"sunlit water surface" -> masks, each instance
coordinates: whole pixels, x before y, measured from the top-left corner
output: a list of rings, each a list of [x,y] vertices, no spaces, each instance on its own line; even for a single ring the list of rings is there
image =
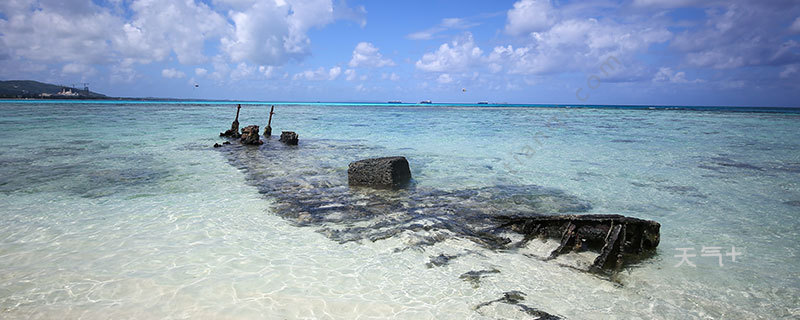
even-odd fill
[[[569,253],[555,261],[543,261],[525,253],[547,252],[555,243],[535,241],[527,249],[490,251],[467,239],[453,237],[429,246],[411,247],[425,232],[406,232],[384,240],[334,241],[317,226],[304,227],[273,212],[274,201],[244,166],[211,145],[224,141],[217,134],[230,126],[236,107],[216,104],[0,104],[0,318],[415,318],[526,318],[515,305],[500,303],[474,308],[514,290],[525,293],[525,305],[570,319],[644,318],[671,319],[703,318],[764,319],[800,317],[800,221],[800,116],[794,114],[648,110],[310,105],[276,106],[273,131],[294,130],[300,134],[300,147],[286,150],[278,164],[263,159],[287,181],[301,181],[322,168],[331,174],[327,184],[346,185],[347,163],[361,157],[404,155],[410,160],[416,188],[447,191],[502,186],[540,186],[559,190],[592,204],[589,213],[617,213],[661,222],[661,242],[656,256],[620,271],[615,282],[562,265],[592,260],[584,254]],[[241,110],[240,123],[266,126],[266,106],[247,105]],[[475,283],[458,278],[467,271],[495,270]],[[446,265],[429,267],[430,258],[442,254],[459,256]],[[691,248],[693,267],[680,263],[678,248]],[[722,258],[701,256],[702,247],[721,247]],[[734,261],[726,254],[734,247],[742,253]],[[279,143],[273,138],[263,148]]]

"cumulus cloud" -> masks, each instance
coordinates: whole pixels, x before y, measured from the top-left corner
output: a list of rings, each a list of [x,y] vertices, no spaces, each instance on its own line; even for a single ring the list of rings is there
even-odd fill
[[[453,79],[449,74],[445,73],[438,76],[437,81],[438,82],[442,84],[447,84],[453,82]]]
[[[695,67],[721,69],[730,69],[748,66],[773,65],[784,65],[800,62],[800,55],[797,51],[795,42],[784,40],[785,32],[774,32],[778,30],[786,30],[785,20],[781,18],[788,9],[780,7],[781,3],[761,3],[741,1],[732,1],[706,9],[707,20],[704,25],[680,32],[671,43],[671,47],[685,54],[686,62]]]
[[[295,80],[309,80],[314,81],[331,80],[335,80],[342,72],[341,67],[336,66],[332,68],[328,69],[321,67],[315,70],[306,70],[302,72],[295,74],[292,79]]]
[[[376,67],[393,66],[396,64],[390,59],[384,59],[379,50],[372,44],[368,42],[359,42],[353,51],[351,60],[348,65],[351,67]]]
[[[654,82],[682,83],[689,83],[704,82],[700,79],[690,80],[692,81],[686,79],[685,72],[682,71],[678,72],[673,71],[670,67],[661,67],[657,73],[654,76],[652,80]]]
[[[353,81],[357,79],[356,71],[352,69],[348,69],[344,71],[345,76],[347,81]]]
[[[307,34],[312,28],[325,26],[337,19],[349,19],[364,25],[366,11],[363,7],[349,8],[343,0],[334,4],[332,0],[284,0],[268,1],[246,0],[215,0],[210,2],[193,0],[140,0],[100,2],[89,0],[60,1],[56,0],[10,0],[0,2],[0,41],[3,45],[0,56],[4,56],[56,65],[60,68],[62,62],[115,67],[115,79],[129,79],[136,64],[146,64],[176,58],[180,64],[189,65],[208,62],[207,49],[216,45],[225,58],[225,63],[245,63],[249,66],[279,66],[293,59],[299,60],[310,53],[310,40]],[[221,79],[231,71],[211,59],[215,66],[213,75]]]
[[[234,23],[234,31],[229,35],[222,38],[221,43],[224,50],[234,62],[244,61],[264,65],[281,65],[292,59],[299,60],[310,53],[310,40],[306,34],[312,28],[324,26],[339,18],[361,21],[362,26],[367,23],[363,16],[367,12],[362,6],[355,9],[348,8],[344,0],[335,7],[331,0],[305,0],[243,1],[235,0],[225,2],[240,11],[230,11],[229,16]]]
[[[452,72],[465,70],[481,61],[483,52],[475,43],[471,33],[466,33],[465,35],[449,43],[444,43],[434,52],[424,54],[421,59],[416,62],[416,68],[424,71],[435,72]]]
[[[44,1],[37,3],[17,1],[5,2],[3,13],[7,19],[0,19],[0,43],[4,44],[13,56],[36,61],[53,62],[77,62],[89,64],[109,63],[111,46],[107,39],[111,38],[113,30],[121,28],[123,21],[106,10],[87,1],[73,1],[74,8],[55,1]]]
[[[342,71],[340,67],[336,66],[338,67],[334,67],[329,70],[329,80],[334,80],[340,75]]]
[[[789,28],[790,32],[795,33],[800,33],[800,17],[799,17],[797,18],[796,18]]]
[[[163,69],[161,73],[163,78],[168,78],[172,79],[183,78],[186,76],[184,72],[178,70],[173,68],[168,68],[170,69]]]
[[[208,72],[208,70],[204,68],[195,68],[195,74],[198,76],[205,76]]]
[[[207,39],[213,39],[229,33],[231,29],[224,17],[201,2],[178,0],[137,0],[130,3],[130,8],[134,13],[134,18],[123,26],[123,31],[115,36],[115,40],[120,52],[147,60],[164,60],[172,51],[181,64],[191,64],[203,62],[207,59],[203,54],[203,47]]]
[[[230,78],[235,81],[238,80],[251,79],[255,76],[256,72],[256,66],[249,65],[244,62],[240,62],[230,73]]]
[[[513,35],[527,34],[531,32],[536,32],[546,30],[553,22],[555,13],[549,0],[521,0],[514,3],[513,8],[508,11],[507,16],[507,23],[505,27],[505,31]]]
[[[259,66],[258,71],[262,74],[267,78],[272,78],[274,75],[275,77],[276,68],[273,66]]]
[[[788,65],[784,67],[784,69],[780,72],[779,77],[782,79],[786,79],[790,78],[794,75],[800,74],[800,64],[791,64],[793,65]]]
[[[323,26],[333,21],[332,2],[323,0],[315,0],[310,2],[298,1],[294,2],[286,1],[257,1],[242,11],[232,11],[229,15],[235,26],[233,34],[222,38],[221,42],[223,49],[231,58],[235,62],[247,61],[259,64],[270,65],[282,64],[291,59],[299,59],[308,54],[310,42],[305,32],[315,26]]]
[[[96,71],[94,68],[84,64],[76,63],[67,63],[62,68],[62,73],[67,74],[73,74],[90,75],[95,73]]]
[[[558,22],[546,31],[531,33],[531,41],[528,45],[515,47],[511,45],[494,47],[488,58],[490,72],[505,70],[510,73],[525,74],[537,74],[568,71],[584,71],[596,68],[598,63],[612,57],[618,60],[625,60],[637,53],[645,51],[651,44],[666,42],[672,35],[667,29],[643,25],[622,25],[608,21],[603,22],[591,18],[587,19],[571,19]]]

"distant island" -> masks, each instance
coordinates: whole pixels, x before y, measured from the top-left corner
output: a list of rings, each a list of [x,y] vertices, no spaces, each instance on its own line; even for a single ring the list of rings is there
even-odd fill
[[[60,85],[56,85],[29,80],[11,80],[9,81],[0,81],[0,98],[24,98],[47,99],[110,99],[108,96],[88,90],[88,86],[81,89]]]

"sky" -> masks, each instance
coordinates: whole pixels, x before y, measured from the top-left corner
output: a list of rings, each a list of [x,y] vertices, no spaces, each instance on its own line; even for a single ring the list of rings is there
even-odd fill
[[[625,0],[621,1],[558,1],[536,0],[503,1],[431,0],[423,1],[285,0],[1,0],[0,5],[0,80],[28,79],[67,85],[88,83],[91,90],[112,96],[277,101],[417,101],[558,104],[777,106],[800,106],[800,2],[784,0],[754,1]]]

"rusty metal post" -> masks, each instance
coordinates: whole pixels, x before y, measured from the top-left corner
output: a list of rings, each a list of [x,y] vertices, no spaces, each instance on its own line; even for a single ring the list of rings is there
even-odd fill
[[[238,119],[241,107],[241,104],[238,104],[237,107],[237,111],[236,116],[234,122],[236,122],[238,124]],[[238,127],[238,125],[236,126]]]
[[[274,105],[272,105],[269,114],[269,118],[268,123],[266,127],[264,132],[264,136],[268,136],[267,137],[271,136],[272,129],[271,126],[271,120],[274,113]]]

